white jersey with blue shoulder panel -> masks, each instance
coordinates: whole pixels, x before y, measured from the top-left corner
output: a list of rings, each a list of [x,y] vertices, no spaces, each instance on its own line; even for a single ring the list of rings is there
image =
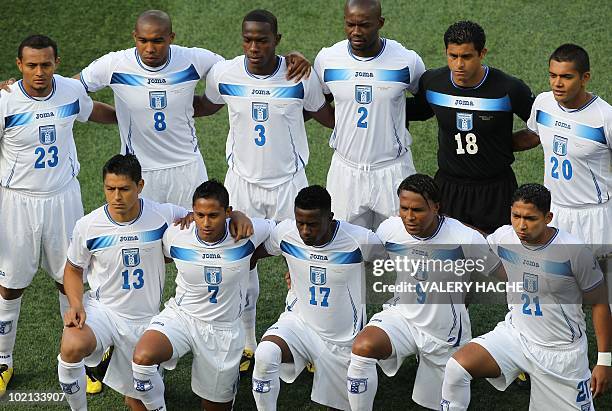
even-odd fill
[[[333,94],[335,107],[335,128],[330,138],[330,146],[344,158],[354,163],[371,165],[396,159],[411,149],[412,138],[405,124],[405,92],[409,91],[414,94],[418,91],[419,80],[425,69],[422,59],[416,52],[407,49],[394,40],[382,39],[383,46],[379,54],[370,58],[359,58],[352,53],[348,40],[344,40],[320,51],[315,60],[314,68],[322,81],[324,92]]]
[[[600,97],[595,96],[581,108],[573,110],[564,108],[555,100],[552,92],[545,92],[536,97],[527,127],[539,135],[544,152],[545,168],[544,185],[550,189],[553,203],[567,207],[602,204],[608,202],[612,194],[612,107]]]
[[[502,261],[510,283],[523,283],[523,292],[511,299],[509,294],[510,319],[512,324],[528,341],[547,347],[558,347],[573,343],[581,338],[586,338],[586,327],[585,318],[582,308],[582,295],[600,285],[604,281],[602,272],[591,251],[577,238],[566,232],[555,228],[555,234],[547,244],[537,247],[527,246],[522,243],[510,225],[501,227],[486,238],[493,251]]]
[[[76,177],[80,169],[73,134],[74,121],[87,122],[93,108],[93,102],[87,95],[77,80],[54,75],[52,91],[49,96],[42,98],[35,98],[26,93],[21,80],[9,87],[12,92],[0,91],[0,186],[40,194],[57,192]]]
[[[215,104],[227,104],[230,128],[226,145],[226,157],[229,167],[242,178],[249,182],[265,188],[274,188],[291,179],[293,175],[305,167],[309,158],[308,144],[303,115],[303,110],[315,112],[323,107],[325,100],[320,83],[315,73],[297,83],[286,79],[287,70],[285,58],[277,56],[277,69],[269,76],[258,76],[248,72],[246,56],[239,56],[233,59],[216,64],[207,76],[206,97]]]
[[[159,313],[165,278],[165,265],[162,247],[162,238],[166,230],[176,219],[184,217],[187,213],[186,209],[170,204],[161,204],[144,199],[139,199],[141,208],[139,216],[129,224],[120,224],[114,221],[108,212],[106,204],[77,221],[68,252],[68,262],[83,269],[90,287],[89,297],[98,300],[118,315],[131,320],[143,320]]]
[[[335,231],[331,240],[322,246],[307,246],[302,241],[294,220],[285,220],[274,229],[265,243],[266,251],[272,255],[283,255],[287,262],[291,278],[291,286],[296,300],[290,303],[288,309],[295,310],[296,314],[323,339],[339,345],[350,345],[356,335],[366,324],[365,301],[365,278],[364,261],[371,261],[376,258],[384,258],[382,246],[377,236],[370,230],[341,221],[337,221]]]
[[[173,258],[177,268],[175,303],[180,309],[205,322],[221,322],[230,323],[239,318],[245,305],[246,290],[248,286],[251,257],[257,247],[266,240],[275,223],[271,220],[252,218],[254,233],[251,237],[235,242],[229,233],[229,218],[227,222],[223,238],[216,243],[208,243],[199,238],[196,224],[192,223],[189,229],[182,230],[177,226],[170,227],[166,232],[163,239],[165,257]]]
[[[81,80],[88,92],[95,92],[109,85],[113,90],[123,154],[132,153],[138,157],[144,171],[148,171],[176,167],[192,162],[201,157],[195,130],[193,103],[194,92],[198,81],[206,76],[211,67],[223,57],[202,48],[190,48],[171,45],[166,63],[159,67],[148,67],[141,60],[135,48],[108,53],[93,62],[81,72]]]
[[[450,217],[441,216],[436,231],[428,238],[419,238],[408,233],[400,217],[394,216],[381,223],[376,233],[385,246],[391,260],[402,259],[417,262],[422,259],[431,262],[431,266],[423,266],[415,272],[403,270],[403,267],[396,267],[397,275],[396,284],[409,283],[414,284],[417,291],[397,293],[391,302],[414,326],[433,337],[446,343],[459,346],[471,339],[471,325],[469,316],[463,300],[457,293],[439,294],[432,303],[428,298],[428,294],[422,286],[421,282],[442,284],[469,281],[471,271],[444,271],[439,264],[433,264],[434,261],[443,262],[447,267],[450,260],[457,267],[462,266],[461,261],[473,261],[481,274],[487,275],[499,265],[499,260],[491,251],[484,237],[475,230]],[[446,303],[441,302],[442,297],[449,299]],[[458,300],[453,302],[453,296]]]

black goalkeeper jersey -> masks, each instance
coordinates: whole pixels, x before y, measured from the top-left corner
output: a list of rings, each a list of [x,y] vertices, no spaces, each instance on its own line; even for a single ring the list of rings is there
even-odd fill
[[[414,105],[407,105],[408,119],[423,119],[423,111],[426,118],[435,113],[438,123],[438,167],[441,172],[452,177],[474,180],[490,179],[496,176],[510,172],[514,157],[512,148],[513,114],[517,114],[525,123],[528,119],[534,99],[532,92],[525,83],[494,68],[485,67],[486,74],[480,84],[471,88],[463,88],[454,84],[448,67],[425,71],[420,80],[419,92],[415,98]],[[421,112],[421,118],[413,112]]]

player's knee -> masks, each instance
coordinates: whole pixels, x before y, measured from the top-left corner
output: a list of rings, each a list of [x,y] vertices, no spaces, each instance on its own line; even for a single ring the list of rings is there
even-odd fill
[[[259,375],[272,372],[279,370],[282,359],[282,349],[275,343],[270,341],[264,340],[258,346],[255,353],[255,368],[254,373]]]
[[[352,347],[352,353],[363,357],[374,358],[374,353],[376,349],[374,342],[366,336],[362,335],[358,335],[354,341]]]
[[[445,382],[452,385],[462,385],[469,384],[472,379],[471,374],[453,357],[451,357],[446,364],[444,378]]]
[[[25,289],[16,289],[6,288],[2,286],[0,286],[0,296],[5,300],[13,300],[17,299],[23,295]]]
[[[133,362],[140,365],[144,365],[148,366],[157,364],[157,356],[155,350],[145,346],[137,345],[134,351],[133,358]]]
[[[60,348],[61,357],[64,361],[73,363],[80,361],[91,353],[95,348],[95,340],[92,348],[92,342],[91,342],[81,333],[77,331],[81,331],[74,328],[66,328],[62,336]]]
[[[139,400],[131,397],[125,396],[124,397],[124,403],[128,408],[129,410],[134,411],[145,411],[147,410],[143,403]]]

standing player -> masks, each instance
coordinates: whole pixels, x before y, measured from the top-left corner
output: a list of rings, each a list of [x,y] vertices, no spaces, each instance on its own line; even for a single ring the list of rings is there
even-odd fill
[[[396,197],[381,187],[397,187],[405,177],[415,172],[410,147],[413,139],[405,126],[405,91],[415,93],[418,88],[418,82],[425,69],[422,60],[414,51],[405,49],[399,42],[379,37],[379,32],[385,20],[381,15],[381,6],[379,0],[347,0],[344,11],[344,28],[347,39],[320,51],[315,60],[314,68],[323,83],[323,88],[329,100],[333,98],[335,106],[336,126],[330,138],[330,146],[335,150],[327,178],[327,186],[333,199],[333,211],[339,219],[374,229],[385,219],[398,213],[398,201]]]
[[[171,226],[163,236],[164,255],[168,258],[173,258],[178,269],[176,295],[166,303],[166,308],[151,320],[150,325],[136,346],[132,366],[135,384],[141,400],[148,409],[166,409],[164,398],[164,383],[158,372],[158,364],[168,369],[173,369],[178,359],[190,351],[194,353],[192,368],[192,390],[202,399],[202,410],[231,410],[239,376],[239,365],[244,345],[242,329],[239,318],[244,307],[244,298],[247,289],[250,259],[254,251],[269,235],[274,224],[271,220],[253,219],[254,235],[235,243],[229,234],[229,215],[232,209],[229,205],[229,195],[224,186],[215,181],[208,181],[197,188],[193,197],[194,223],[186,230]]]
[[[501,259],[511,283],[523,283],[523,291],[520,296],[508,294],[510,311],[494,330],[473,340],[455,354],[446,365],[441,404],[441,410],[466,410],[470,401],[470,381],[474,378],[488,378],[494,387],[503,391],[523,370],[531,376],[530,409],[593,410],[592,399],[604,393],[612,380],[611,354],[612,342],[612,319],[607,301],[603,276],[590,250],[575,237],[564,231],[548,226],[553,217],[550,211],[551,193],[540,184],[528,184],[520,187],[513,196],[511,211],[512,226],[501,227],[487,238],[493,250]],[[592,315],[599,353],[598,361],[591,374],[589,370],[585,316],[582,310],[583,299],[593,301]]]
[[[17,66],[24,77],[11,87],[12,93],[0,92],[0,390],[1,397],[13,373],[13,352],[23,291],[31,282],[40,265],[55,281],[59,290],[60,312],[69,306],[62,288],[62,276],[70,235],[75,223],[83,214],[79,184],[76,178],[80,168],[73,136],[73,127],[75,120],[82,122],[89,120],[102,123],[117,123],[113,107],[90,100],[77,81],[54,74],[59,62],[56,43],[46,36],[32,35],[23,40],[18,49]]]
[[[484,237],[477,231],[452,218],[439,215],[440,201],[439,189],[431,177],[416,173],[403,180],[398,189],[400,209],[399,216],[392,217],[382,222],[376,233],[393,260],[399,258],[413,262],[422,261],[433,264],[433,270],[424,267],[415,272],[397,270],[398,275],[396,284],[412,283],[416,287],[417,293],[402,292],[395,295],[392,304],[372,317],[369,323],[353,342],[347,385],[350,405],[353,411],[372,410],[378,383],[376,364],[389,376],[395,375],[405,359],[416,354],[419,360],[412,397],[415,402],[424,407],[438,410],[440,406],[444,368],[452,354],[471,339],[471,327],[469,315],[460,293],[430,294],[423,291],[422,284],[468,282],[470,277],[469,269],[462,276],[459,269],[437,270],[435,262],[457,261],[456,267],[463,267],[463,261],[471,261],[482,264],[481,273],[487,275],[499,265],[499,259],[491,253]]]
[[[258,410],[275,410],[280,387],[279,375],[286,382],[293,382],[309,361],[315,366],[311,400],[336,409],[348,410],[349,406],[345,384],[350,358],[350,348],[354,338],[365,324],[365,279],[364,262],[385,256],[382,246],[374,233],[364,228],[333,219],[330,194],[321,186],[311,186],[301,190],[295,200],[295,220],[285,220],[273,230],[269,238],[256,252],[256,257],[282,254],[286,259],[291,277],[291,287],[296,297],[274,325],[268,329],[256,350],[253,377],[253,393]]]
[[[538,134],[544,150],[545,167],[544,184],[551,192],[552,197],[551,208],[554,225],[581,238],[603,262],[608,271],[612,270],[611,254],[612,250],[612,230],[606,228],[612,226],[612,203],[610,199],[612,188],[612,107],[601,98],[586,91],[587,84],[590,79],[590,66],[588,54],[581,46],[565,44],[555,50],[549,59],[549,78],[552,91],[543,93],[536,98],[528,124],[529,129]],[[612,277],[608,277],[609,285]]]
[[[527,122],[534,97],[529,88],[522,81],[481,63],[487,53],[484,30],[478,24],[468,21],[460,21],[450,26],[444,35],[444,41],[448,65],[442,68],[427,71],[420,79],[418,96],[407,105],[407,115],[409,119],[425,119],[435,115],[438,123],[438,169],[435,178],[441,191],[441,212],[488,233],[509,222],[507,208],[511,197],[517,186],[516,179],[511,167],[514,157],[513,152],[537,146],[537,142],[524,130],[513,135],[513,114]]]
[[[215,65],[207,77],[205,100],[211,112],[218,111],[224,104],[228,105],[230,127],[226,145],[226,156],[229,166],[225,182],[232,199],[232,204],[252,217],[269,218],[279,222],[293,217],[293,202],[299,190],[308,185],[305,170],[309,157],[308,143],[304,122],[304,110],[326,127],[333,128],[334,124],[333,108],[325,101],[319,80],[315,74],[296,83],[287,79],[287,68],[283,57],[276,55],[276,48],[281,38],[277,28],[277,18],[267,10],[253,10],[245,16],[242,23],[243,55]],[[256,304],[259,293],[258,269],[254,268],[250,275],[250,283],[247,295],[247,306],[242,316],[246,337],[245,356],[250,359],[257,345],[255,336]]]

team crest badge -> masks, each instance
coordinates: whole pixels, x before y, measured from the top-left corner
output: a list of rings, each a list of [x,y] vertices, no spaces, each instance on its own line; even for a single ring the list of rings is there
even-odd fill
[[[131,248],[129,249],[122,249],[122,253],[123,261],[125,267],[134,267],[139,265],[141,260],[140,261],[139,249],[137,248]]]
[[[473,114],[471,113],[458,113],[460,112],[456,113],[456,126],[459,131],[469,131],[473,129]]]
[[[538,277],[536,274],[524,273],[523,278],[523,289],[528,292],[533,293],[539,292],[538,291]]]
[[[442,399],[440,405],[440,410],[443,411],[449,411],[450,407],[450,402],[447,400]]]
[[[144,392],[151,390],[153,387],[151,380],[142,380],[134,378],[133,377],[134,387],[137,391]]]
[[[60,382],[60,385],[63,392],[70,395],[77,393],[80,389],[79,384],[78,386],[78,381],[75,381],[71,383],[64,383]]]
[[[254,392],[263,393],[267,393],[270,391],[271,387],[271,380],[261,380],[254,378],[252,378],[252,389]]]
[[[204,267],[204,275],[206,283],[212,285],[217,285],[221,283],[222,279],[222,271],[221,267]]]
[[[567,138],[555,135],[553,141],[553,152],[556,154],[560,156],[565,156],[567,153]]]
[[[590,411],[591,409],[591,402],[587,402],[589,403],[583,404],[581,406],[581,411]]]
[[[347,377],[347,387],[348,391],[352,394],[359,394],[363,393],[367,391],[367,378],[353,378]]]
[[[13,328],[13,321],[11,320],[7,321],[0,321],[0,335],[5,335],[11,332]]]
[[[418,268],[415,270],[414,274],[414,278],[419,281],[426,281],[428,278],[427,272],[423,267],[423,265],[419,264]]]
[[[41,144],[46,145],[52,144],[55,143],[56,139],[56,132],[55,125],[48,125],[46,126],[40,126],[39,129],[39,140]]]
[[[150,107],[155,110],[158,110],[165,109],[167,105],[167,102],[166,91],[150,91],[149,93]]]
[[[326,284],[326,269],[324,268],[312,266],[310,268],[310,280],[312,284],[317,285],[322,285]]]
[[[269,116],[268,103],[259,103],[253,102],[252,105],[252,119],[257,122],[263,122],[268,120]]]
[[[372,102],[372,86],[368,85],[356,85],[355,88],[355,99],[358,103],[363,104],[368,104]]]

